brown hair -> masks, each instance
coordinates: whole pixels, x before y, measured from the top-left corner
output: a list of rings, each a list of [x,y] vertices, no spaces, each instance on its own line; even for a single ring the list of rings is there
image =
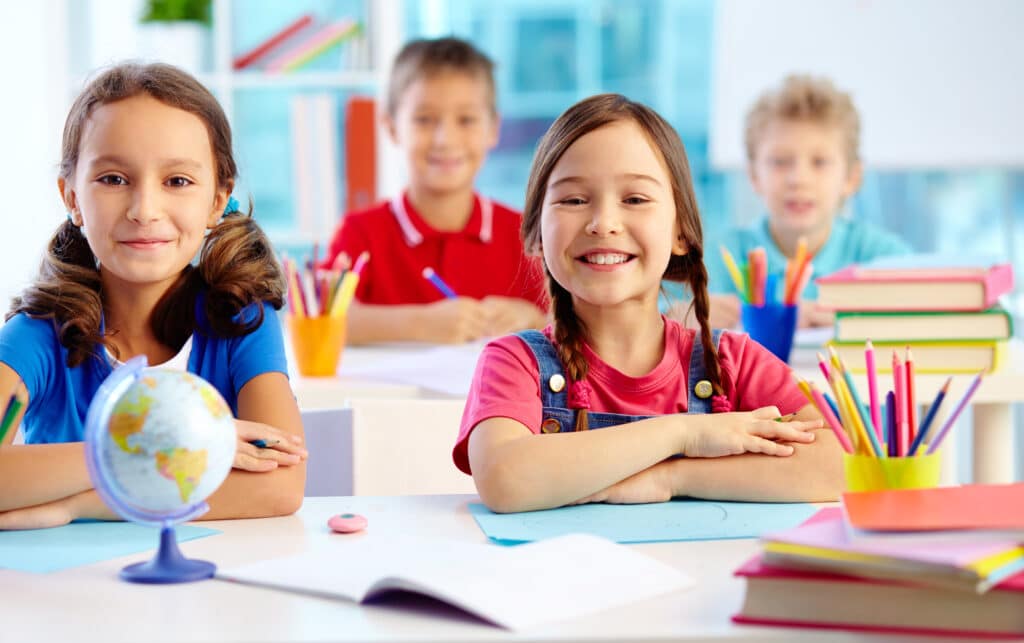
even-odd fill
[[[539,248],[541,212],[549,179],[558,162],[569,147],[586,134],[615,122],[627,120],[636,123],[645,133],[652,146],[658,150],[668,170],[681,238],[689,251],[684,255],[673,255],[663,275],[665,279],[688,283],[693,295],[693,306],[700,325],[700,337],[704,350],[705,369],[716,394],[722,394],[720,365],[708,321],[709,307],[706,270],[703,261],[702,228],[685,149],[676,131],[652,109],[617,94],[601,94],[582,100],[571,107],[553,123],[538,145],[529,176],[522,225],[522,234],[526,248]],[[570,380],[574,382],[584,378],[589,370],[581,347],[588,331],[575,312],[571,294],[556,281],[545,266],[554,319],[554,338],[560,358]],[[586,410],[581,410],[576,419],[576,430],[585,430],[587,426]]]
[[[853,163],[859,160],[860,121],[858,113],[849,94],[837,89],[828,79],[806,75],[792,75],[785,78],[781,87],[766,92],[760,96],[748,113],[746,120],[745,142],[748,160],[753,163],[763,133],[772,123],[780,120],[797,121],[806,121],[837,128],[845,138],[847,162]]]
[[[187,266],[153,309],[150,322],[158,341],[170,347],[180,347],[196,328],[195,298],[205,289],[204,306],[211,330],[222,336],[238,336],[253,331],[262,321],[262,306],[244,320],[238,315],[248,305],[265,301],[279,309],[283,303],[284,281],[266,236],[252,218],[250,202],[249,213],[228,212],[204,239],[198,267]],[[214,96],[190,75],[170,65],[124,63],[108,69],[91,81],[73,103],[64,127],[59,175],[70,184],[78,162],[80,141],[86,123],[95,108],[145,93],[165,104],[194,114],[206,124],[213,152],[218,186],[222,188],[232,185],[238,171],[232,154],[231,133],[227,118]],[[62,223],[50,241],[35,282],[12,301],[7,319],[18,313],[55,321],[61,344],[68,349],[68,367],[79,366],[102,344],[110,346],[100,331],[103,307],[100,275],[93,252],[81,230],[69,220]]]
[[[408,42],[398,54],[393,64],[388,83],[386,108],[389,116],[394,117],[397,112],[402,93],[417,80],[444,71],[454,71],[479,78],[485,82],[489,91],[491,112],[496,113],[496,92],[493,72],[494,64],[491,59],[467,41],[453,37],[445,37],[436,39],[419,39]]]

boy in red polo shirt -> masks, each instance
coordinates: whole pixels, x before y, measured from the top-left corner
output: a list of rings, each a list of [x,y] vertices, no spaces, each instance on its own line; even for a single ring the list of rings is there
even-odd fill
[[[392,140],[404,151],[410,181],[406,192],[366,210],[347,214],[332,240],[323,266],[329,266],[342,251],[353,259],[366,250],[371,254],[348,313],[348,338],[354,343],[406,340],[433,342],[465,342],[545,324],[543,274],[536,260],[525,256],[520,236],[521,215],[474,192],[473,181],[489,150],[497,143],[499,125],[491,60],[465,41],[453,38],[410,41],[397,56],[389,81],[385,126]],[[429,267],[458,295],[447,297],[422,274]]]

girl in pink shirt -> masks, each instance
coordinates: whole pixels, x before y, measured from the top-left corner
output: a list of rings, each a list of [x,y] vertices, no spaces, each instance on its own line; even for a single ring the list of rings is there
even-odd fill
[[[835,500],[841,486],[841,450],[812,405],[802,397],[785,365],[746,335],[710,330],[700,221],[683,144],[673,129],[652,109],[608,93],[583,100],[560,116],[539,144],[529,179],[522,231],[526,249],[542,256],[552,302],[553,324],[543,331],[527,331],[490,342],[478,364],[453,455],[457,467],[473,475],[481,498],[495,512],[526,511],[587,502],[639,503],[664,501],[680,495],[728,500],[787,501]],[[662,278],[688,284],[700,330],[688,330],[658,313],[658,293]]]

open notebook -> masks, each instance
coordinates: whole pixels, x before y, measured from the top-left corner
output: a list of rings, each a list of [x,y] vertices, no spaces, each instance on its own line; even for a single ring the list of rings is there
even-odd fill
[[[591,535],[574,534],[514,547],[449,541],[395,540],[364,540],[335,542],[303,554],[217,570],[218,579],[359,602],[392,590],[411,591],[435,598],[503,627],[519,631],[545,622],[571,619],[589,613],[690,587],[694,582],[682,572],[624,546]]]

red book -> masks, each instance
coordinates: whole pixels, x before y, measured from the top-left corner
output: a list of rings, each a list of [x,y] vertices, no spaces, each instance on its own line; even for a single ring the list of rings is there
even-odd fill
[[[314,22],[312,14],[306,14],[282,29],[249,51],[235,58],[232,65],[235,70],[240,70],[250,66],[260,59],[266,56],[273,50]]]
[[[946,635],[991,639],[1019,638],[1024,635],[1024,572],[1011,577],[984,594],[922,586],[897,581],[856,578],[842,575],[786,569],[764,565],[758,555],[736,570],[735,575],[744,578],[748,584],[741,611],[732,618],[737,623],[911,634]]]
[[[346,106],[344,139],[345,146],[346,211],[350,212],[367,208],[376,201],[376,119],[374,98],[355,96],[350,98]]]

